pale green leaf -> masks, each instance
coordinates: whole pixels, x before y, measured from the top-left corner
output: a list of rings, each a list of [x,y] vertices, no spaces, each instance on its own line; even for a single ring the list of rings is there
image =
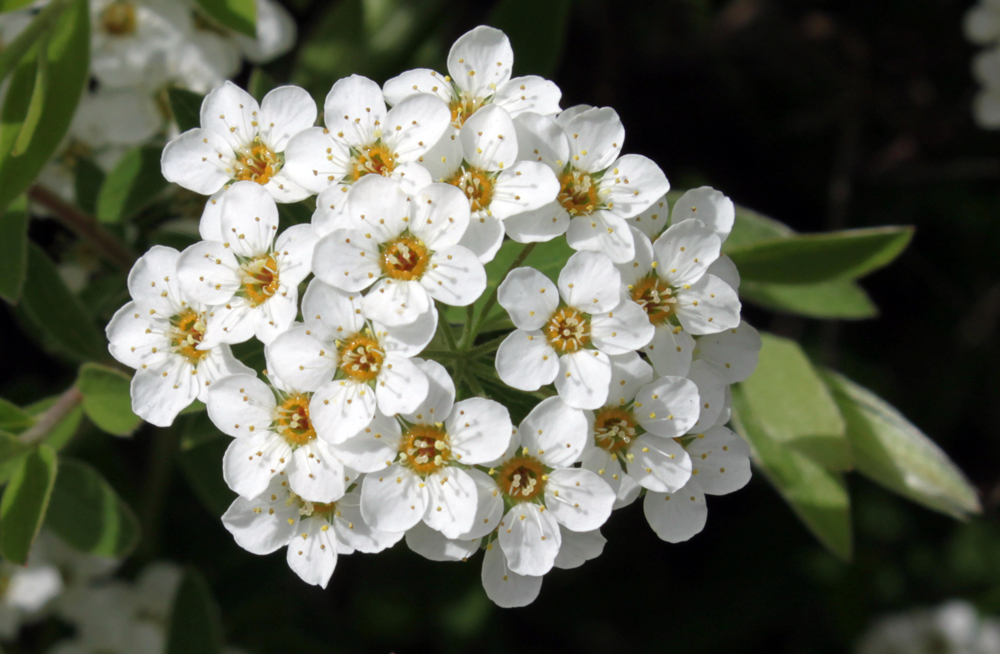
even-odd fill
[[[87,416],[97,427],[106,432],[118,436],[127,436],[132,434],[142,421],[134,414],[131,407],[130,384],[131,378],[118,370],[92,363],[81,365],[77,381],[77,387],[83,395],[83,409]]]
[[[819,319],[841,319],[854,320],[874,317],[878,315],[878,309],[868,295],[854,280],[841,280],[811,284],[774,284],[743,280],[739,289],[741,299],[774,311]]]
[[[7,561],[22,565],[26,563],[31,546],[43,523],[57,475],[57,459],[55,451],[43,443],[25,458],[5,488],[0,505],[0,552]]]

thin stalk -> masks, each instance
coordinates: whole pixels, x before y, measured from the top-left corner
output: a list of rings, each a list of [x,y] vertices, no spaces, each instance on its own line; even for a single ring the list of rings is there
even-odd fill
[[[475,308],[474,303],[466,306],[466,318],[461,337],[459,342],[461,350],[468,350],[471,344],[472,329],[475,318]]]
[[[504,335],[491,340],[470,349],[466,353],[470,356],[477,356],[481,354],[486,354],[497,350],[502,343],[510,335],[505,333]]]
[[[83,400],[83,395],[74,385],[65,391],[51,407],[42,414],[34,425],[18,436],[18,440],[25,445],[35,445],[44,440],[54,428],[60,424]]]
[[[439,309],[439,317],[438,330],[444,338],[448,347],[451,352],[457,352],[458,348],[449,323],[444,319],[441,311]]]
[[[499,284],[491,293],[485,304],[473,331],[469,343],[473,342],[476,336],[485,322],[496,303]],[[521,265],[535,248],[538,243],[528,243],[522,250],[503,275],[503,280],[513,270]]]

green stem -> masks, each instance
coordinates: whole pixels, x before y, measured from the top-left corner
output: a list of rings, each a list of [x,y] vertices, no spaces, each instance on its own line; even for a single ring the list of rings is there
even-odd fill
[[[510,334],[504,334],[504,335],[486,342],[468,350],[467,353],[470,356],[478,356],[478,355],[490,353],[498,349],[502,343]]]
[[[438,310],[439,319],[438,328],[439,332],[445,340],[448,347],[451,352],[456,352],[458,349],[450,324],[444,318],[444,313],[439,305]]]
[[[442,358],[455,359],[464,358],[465,353],[447,350],[424,350],[419,354],[423,358],[433,358],[431,359]]]
[[[476,395],[480,397],[486,397],[487,394],[474,373],[466,369],[467,370],[463,370],[464,374],[464,378]]]
[[[52,406],[42,414],[34,425],[18,436],[18,440],[25,445],[35,445],[43,441],[52,431],[58,425],[83,401],[83,395],[75,385],[65,391]]]
[[[460,346],[462,350],[468,350],[471,344],[472,330],[473,324],[475,320],[475,310],[474,303],[466,306],[466,318],[460,341]]]
[[[473,331],[469,343],[473,342],[489,315],[497,301],[498,288],[499,289],[499,282],[490,295],[485,304]],[[528,243],[522,250],[517,257],[508,268],[501,279],[501,283],[511,271],[520,266],[526,259],[537,245],[537,243]]]

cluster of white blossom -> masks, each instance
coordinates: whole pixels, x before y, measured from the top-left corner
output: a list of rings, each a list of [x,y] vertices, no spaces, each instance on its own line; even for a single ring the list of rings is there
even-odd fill
[[[208,198],[200,225],[201,241],[182,252],[156,246],[139,260],[129,277],[130,301],[106,328],[113,356],[136,371],[131,387],[135,413],[164,427],[197,398],[203,401],[214,424],[233,439],[222,464],[225,481],[239,496],[222,520],[243,548],[262,555],[285,547],[288,564],[304,581],[326,587],[340,554],[380,552],[404,538],[411,549],[433,560],[464,560],[484,548],[482,579],[488,596],[502,607],[533,602],[547,571],[578,566],[604,549],[600,529],[612,512],[644,495],[645,515],[660,538],[676,543],[699,533],[706,520],[705,494],[729,494],[749,480],[749,446],[729,429],[728,385],[747,379],[756,364],[761,339],[740,317],[739,276],[720,248],[735,222],[733,202],[707,187],[684,193],[668,216],[666,177],[645,157],[621,154],[625,130],[612,108],[559,108],[560,91],[552,82],[535,77],[512,78],[513,53],[503,32],[480,26],[460,38],[450,50],[448,76],[429,70],[408,71],[384,86],[357,75],[337,81],[324,102],[324,127],[314,127],[318,109],[303,89],[277,87],[260,102],[229,82],[207,94],[198,128],[180,135],[163,150],[164,177]],[[497,349],[491,380],[533,395],[540,401],[516,428],[501,402],[469,395],[425,349],[436,334],[453,335],[439,307],[473,305],[488,287],[484,263],[493,259],[505,237],[526,244],[562,237],[575,250],[554,282],[530,266],[511,269],[495,293],[516,327]],[[317,193],[312,222],[279,230],[278,203],[298,201]],[[265,345],[265,380],[234,357],[230,346],[256,338]],[[299,303],[299,286],[313,274]]]
[[[885,617],[877,621],[861,638],[856,649],[857,654],[1000,654],[1000,621],[995,617],[982,617],[974,606],[963,600],[952,600],[932,609],[920,609]]]
[[[973,102],[973,114],[977,124],[986,129],[1000,129],[1000,3],[996,0],[979,0],[978,4],[966,12],[964,26],[966,36],[971,43],[987,47],[973,58],[972,67],[973,75],[982,87]]]

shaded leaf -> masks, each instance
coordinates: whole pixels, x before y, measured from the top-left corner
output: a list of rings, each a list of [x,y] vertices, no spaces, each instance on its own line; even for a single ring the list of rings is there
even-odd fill
[[[162,177],[160,160],[163,148],[152,146],[142,146],[131,150],[124,155],[115,167],[107,176],[100,190],[97,202],[96,218],[101,222],[114,223],[128,220],[154,201],[159,193],[168,186],[168,182]]]
[[[0,217],[0,297],[13,304],[19,301],[23,289],[27,268],[28,225],[30,217],[28,212],[26,199],[22,196],[12,202]]]
[[[519,76],[529,74],[549,76],[554,73],[561,59],[570,14],[571,0],[501,0],[495,6],[486,23],[505,32],[509,38],[515,54],[515,74]]]
[[[256,24],[256,0],[196,0],[198,6],[222,26],[253,38],[257,37]]]
[[[55,451],[43,443],[25,458],[5,489],[0,504],[0,552],[7,561],[25,565],[32,544],[44,520],[57,475],[57,459]]]
[[[83,416],[83,407],[77,406],[66,415],[49,433],[44,442],[57,451],[63,448],[75,434]],[[60,396],[56,395],[39,401],[25,407],[26,411],[34,417],[40,416],[59,400]]]
[[[74,195],[78,206],[88,215],[96,215],[98,197],[106,177],[105,173],[92,159],[85,157],[81,157],[76,160],[74,167]]]
[[[221,654],[223,645],[223,633],[220,612],[206,581],[196,570],[189,568],[185,572],[173,602],[166,645],[165,654]]]
[[[17,433],[24,430],[34,424],[35,420],[28,412],[7,400],[0,397],[0,430]]]
[[[201,440],[199,444],[191,446],[178,454],[178,462],[185,477],[197,496],[214,517],[221,517],[236,497],[235,493],[229,489],[222,476],[222,459],[231,441],[229,438],[209,438]]]
[[[841,280],[811,284],[772,284],[744,280],[740,287],[740,295],[742,299],[774,311],[820,319],[845,319],[854,320],[874,317],[878,315],[878,309],[868,295],[856,282],[849,280]]]
[[[0,431],[0,465],[4,466],[19,459],[30,451],[31,447],[20,442],[15,435],[4,431]]]
[[[81,366],[77,381],[77,387],[83,395],[83,409],[89,419],[101,430],[117,436],[128,436],[142,423],[141,419],[133,413],[131,406],[130,377],[120,371],[96,364],[88,363]]]
[[[170,88],[168,92],[169,102],[173,117],[181,132],[200,127],[200,112],[203,96],[193,92],[177,88]]]

